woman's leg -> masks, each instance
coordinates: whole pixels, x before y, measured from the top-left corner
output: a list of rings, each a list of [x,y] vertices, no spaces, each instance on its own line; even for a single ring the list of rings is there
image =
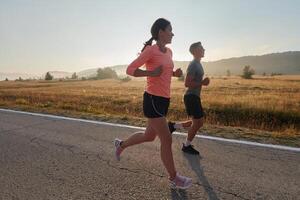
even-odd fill
[[[169,131],[172,133],[176,130],[184,128],[184,129],[188,129],[190,128],[192,124],[192,120],[187,120],[189,121],[177,122],[173,122],[169,121],[168,123]]]
[[[154,140],[156,136],[156,133],[153,128],[152,128],[148,125],[145,131],[146,132],[142,131],[137,132],[132,135],[127,139],[123,141],[117,138],[116,137],[114,141],[115,149],[115,155],[117,160],[120,161],[121,157],[121,153],[122,153],[124,149],[130,146],[138,144],[145,142],[149,142]]]
[[[154,140],[156,137],[156,133],[154,129],[150,126],[148,125],[145,131],[140,131],[136,132],[127,139],[123,141],[122,142],[120,146],[124,149],[130,146],[138,144],[145,142],[149,142]]]
[[[182,128],[187,129],[191,127],[192,125],[192,120],[187,120],[189,121],[175,122],[174,127],[175,129]]]
[[[188,120],[188,121],[181,122],[181,124],[183,128],[187,128],[191,127],[192,123],[192,120]]]
[[[181,176],[177,174],[175,169],[172,151],[172,138],[168,127],[167,122],[165,117],[158,118],[148,118],[148,125],[146,129],[145,133],[141,132],[136,133],[123,142],[117,139],[115,140],[116,152],[116,156],[119,161],[120,159],[120,155],[123,149],[123,148],[144,142],[149,141],[153,141],[158,134],[161,142],[161,159],[169,175],[170,186],[176,188],[186,189],[192,185],[192,179],[187,177]],[[120,147],[123,146],[125,147]]]
[[[165,117],[161,117],[159,118],[152,118],[148,119],[148,122],[149,126],[153,128],[157,134],[160,139],[161,143],[161,159],[169,175],[169,179],[172,180],[176,177],[176,170],[174,164],[173,156],[172,151],[172,135],[171,135],[168,127],[166,118]]]

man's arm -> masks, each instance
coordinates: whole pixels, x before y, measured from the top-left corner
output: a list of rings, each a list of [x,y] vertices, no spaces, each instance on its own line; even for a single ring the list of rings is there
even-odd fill
[[[192,76],[188,75],[187,74],[185,81],[185,87],[192,88],[198,88],[204,85],[205,86],[209,85],[210,81],[211,80],[207,77],[203,79],[200,83],[198,82],[196,82],[194,81]]]
[[[188,74],[187,75],[185,79],[185,87],[190,88],[198,88],[202,86],[202,85],[201,81],[200,83],[196,82],[193,80],[193,76],[192,76]]]

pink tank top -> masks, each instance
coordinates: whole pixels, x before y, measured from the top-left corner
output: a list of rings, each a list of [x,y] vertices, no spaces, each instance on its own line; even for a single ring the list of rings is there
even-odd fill
[[[173,70],[174,66],[172,58],[172,52],[168,47],[166,53],[160,51],[157,44],[151,46],[147,46],[144,51],[140,54],[138,58],[133,61],[127,68],[126,74],[133,76],[135,70],[140,67],[144,65],[146,66],[146,70],[152,71],[156,68],[162,65],[162,74],[157,77],[147,77],[147,84],[145,90],[150,94],[163,97],[170,98],[170,93],[171,79],[173,74]]]

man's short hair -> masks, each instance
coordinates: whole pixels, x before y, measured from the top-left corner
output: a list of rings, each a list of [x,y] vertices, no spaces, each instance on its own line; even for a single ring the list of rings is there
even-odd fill
[[[197,42],[192,44],[191,43],[189,50],[192,55],[194,50],[194,49],[198,48],[202,45],[201,42]]]

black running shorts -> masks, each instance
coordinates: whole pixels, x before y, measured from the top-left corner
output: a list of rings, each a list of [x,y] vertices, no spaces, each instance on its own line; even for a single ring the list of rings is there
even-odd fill
[[[170,98],[160,97],[162,96],[157,96],[144,92],[143,99],[143,108],[144,116],[148,118],[153,118],[166,117],[167,115],[170,102]]]
[[[204,114],[202,106],[200,97],[197,96],[192,94],[186,94],[188,95],[184,95],[184,102],[187,114],[195,119],[199,119],[205,116],[204,115]]]

